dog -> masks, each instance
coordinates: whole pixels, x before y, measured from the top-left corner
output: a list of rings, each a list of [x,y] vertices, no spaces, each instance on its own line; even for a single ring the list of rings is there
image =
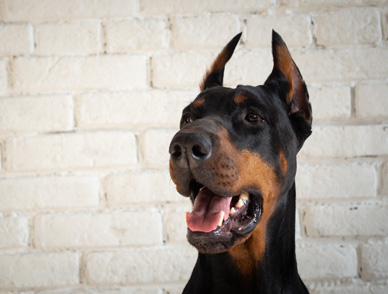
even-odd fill
[[[170,157],[170,175],[179,193],[190,198],[193,204],[192,212],[186,213],[188,242],[198,250],[197,261],[183,293],[272,293],[309,293],[298,273],[295,251],[295,193],[296,155],[311,133],[312,113],[307,87],[297,66],[293,60],[285,43],[279,34],[272,30],[273,69],[263,86],[238,85],[235,89],[223,87],[224,68],[238,44],[241,34],[236,35],[222,50],[206,73],[200,86],[201,93],[183,110],[179,130],[172,139],[169,149]]]

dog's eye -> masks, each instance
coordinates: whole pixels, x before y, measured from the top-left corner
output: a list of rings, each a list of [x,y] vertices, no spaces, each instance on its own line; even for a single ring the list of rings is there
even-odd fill
[[[245,116],[245,120],[251,123],[254,123],[262,121],[263,119],[260,115],[254,112],[250,112]]]
[[[182,121],[183,124],[187,124],[192,122],[193,120],[190,114],[187,114],[183,116]]]

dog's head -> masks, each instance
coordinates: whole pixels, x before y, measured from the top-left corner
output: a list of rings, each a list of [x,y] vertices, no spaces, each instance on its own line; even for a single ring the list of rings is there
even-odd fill
[[[274,65],[272,72],[262,86],[238,86],[234,89],[223,87],[223,78],[225,65],[232,55],[241,35],[235,36],[221,52],[205,75],[200,87],[201,91],[194,101],[183,110],[179,131],[173,138],[169,149],[170,155],[170,175],[179,193],[190,198],[193,203],[193,211],[186,214],[189,242],[202,253],[216,253],[231,250],[241,243],[253,238],[264,246],[266,226],[279,200],[293,186],[296,170],[296,155],[311,132],[312,114],[306,85],[283,40],[277,33],[273,31],[272,46]]]

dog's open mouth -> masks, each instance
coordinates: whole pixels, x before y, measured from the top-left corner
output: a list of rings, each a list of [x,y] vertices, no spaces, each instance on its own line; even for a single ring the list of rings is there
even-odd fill
[[[191,199],[193,203],[193,207],[192,212],[186,213],[186,220],[188,228],[188,236],[189,242],[197,248],[201,252],[216,253],[224,251],[229,249],[237,243],[241,239],[245,239],[254,229],[259,222],[262,210],[262,204],[261,197],[247,191],[243,191],[238,195],[229,197],[218,195],[206,187],[192,180],[191,187]]]

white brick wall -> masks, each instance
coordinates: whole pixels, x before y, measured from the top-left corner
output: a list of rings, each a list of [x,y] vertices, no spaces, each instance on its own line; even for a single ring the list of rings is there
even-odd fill
[[[314,117],[314,132],[300,153],[297,180],[297,255],[300,272],[312,294],[387,294],[388,287],[388,0],[249,0],[245,1],[223,0],[208,1],[170,0],[0,0],[0,294],[117,294],[130,293],[155,294],[180,293],[196,260],[196,252],[185,240],[186,229],[183,212],[191,208],[188,199],[179,196],[168,174],[168,144],[177,130],[182,108],[197,95],[199,82],[219,50],[238,32],[243,31],[243,37],[225,71],[225,85],[234,87],[238,84],[262,84],[272,69],[271,28],[277,30],[284,38],[309,87]]]

